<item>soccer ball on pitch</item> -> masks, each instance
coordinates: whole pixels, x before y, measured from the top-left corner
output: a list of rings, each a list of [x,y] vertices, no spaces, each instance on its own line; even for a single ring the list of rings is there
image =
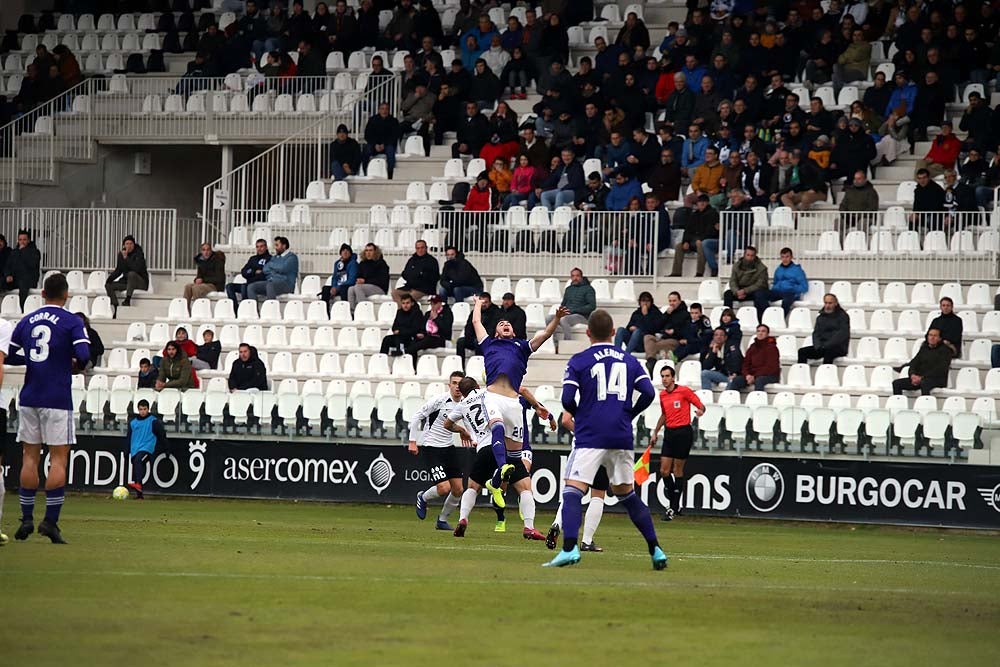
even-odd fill
[[[129,499],[129,493],[127,488],[123,486],[119,486],[114,489],[112,495],[113,499],[120,501]]]

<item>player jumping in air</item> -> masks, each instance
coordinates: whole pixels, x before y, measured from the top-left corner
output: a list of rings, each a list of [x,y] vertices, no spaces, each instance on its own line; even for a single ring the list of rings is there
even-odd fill
[[[501,485],[513,472],[515,462],[520,460],[523,447],[523,414],[518,392],[527,369],[528,357],[553,335],[562,318],[569,314],[568,308],[560,307],[544,330],[536,334],[530,341],[516,338],[512,324],[506,320],[501,320],[497,323],[493,337],[488,333],[482,323],[483,300],[477,299],[473,309],[472,320],[477,340],[483,353],[487,385],[485,403],[490,412],[491,448],[498,468],[486,485],[498,507],[505,508]]]
[[[563,380],[562,403],[564,410],[574,417],[575,441],[567,465],[562,496],[563,548],[545,567],[560,567],[578,563],[581,557],[578,538],[582,517],[582,499],[593,483],[599,467],[606,466],[612,490],[647,543],[654,570],[667,568],[668,559],[660,547],[648,508],[633,490],[633,420],[653,401],[655,390],[641,363],[612,344],[614,332],[613,320],[605,310],[597,309],[589,316],[587,334],[592,346],[572,356]],[[636,391],[640,394],[633,405],[632,396]]]
[[[90,357],[90,343],[82,319],[64,308],[68,295],[68,283],[64,274],[53,274],[46,279],[43,286],[44,306],[20,319],[12,335],[7,363],[26,365],[25,381],[20,396],[18,440],[23,444],[23,461],[20,479],[21,524],[14,536],[18,540],[25,540],[35,530],[33,514],[38,483],[42,444],[48,445],[50,467],[46,479],[46,515],[38,527],[39,533],[58,545],[65,543],[57,524],[64,499],[70,448],[75,442],[72,397],[72,375],[85,367]]]
[[[662,413],[651,435],[651,445],[655,445],[660,430],[666,425],[660,463],[660,476],[665,482],[669,506],[664,513],[663,520],[670,521],[680,510],[682,497],[686,488],[686,479],[684,475],[684,466],[693,443],[693,431],[691,425],[691,409],[693,405],[696,415],[702,416],[705,411],[702,402],[691,388],[676,384],[674,369],[665,365],[660,372],[661,380],[664,388],[659,395]]]
[[[464,373],[457,371],[450,374],[448,391],[431,399],[414,414],[409,426],[409,451],[416,456],[418,452],[417,437],[423,423],[423,437],[421,443],[434,485],[416,496],[416,516],[422,520],[426,518],[428,502],[442,496],[446,496],[435,526],[437,530],[452,530],[447,520],[453,510],[459,506],[464,491],[463,478],[462,452],[454,446],[453,432],[444,428],[449,411],[462,396],[459,390],[460,381],[464,378]],[[470,434],[461,428],[457,431],[465,444],[470,441]]]

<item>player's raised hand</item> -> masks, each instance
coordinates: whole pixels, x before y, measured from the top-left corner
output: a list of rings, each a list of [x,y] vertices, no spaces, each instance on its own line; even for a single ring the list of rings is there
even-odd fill
[[[555,313],[555,319],[560,320],[565,317],[571,314],[571,311],[567,307],[563,306],[559,306]]]
[[[408,450],[410,454],[417,455],[418,453],[418,447],[416,441],[410,440],[408,443]]]

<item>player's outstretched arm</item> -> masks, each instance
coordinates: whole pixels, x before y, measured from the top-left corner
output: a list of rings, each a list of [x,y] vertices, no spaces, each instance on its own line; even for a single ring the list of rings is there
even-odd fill
[[[549,421],[551,431],[557,428],[554,415],[543,404],[539,402],[530,390],[523,386],[518,391],[522,398],[536,413],[540,419]]]
[[[578,388],[575,384],[564,383],[561,396],[561,403],[565,412],[574,417],[577,409],[576,396]]]
[[[460,426],[450,418],[446,418],[443,427],[448,431],[459,434],[463,444],[463,446],[468,447],[472,446],[473,441],[472,437],[464,427]]]
[[[532,350],[535,351],[540,347],[554,334],[562,318],[570,314],[569,309],[560,305],[557,309],[553,318],[548,324],[544,330],[536,334],[531,340],[529,344]]]
[[[482,309],[484,301],[481,297],[476,299],[473,307],[472,318],[473,327],[477,342],[481,342],[489,335],[482,323]]]
[[[655,397],[655,390],[648,376],[643,375],[636,384],[635,388],[639,393],[631,413],[633,419],[644,412],[647,407],[651,404]]]

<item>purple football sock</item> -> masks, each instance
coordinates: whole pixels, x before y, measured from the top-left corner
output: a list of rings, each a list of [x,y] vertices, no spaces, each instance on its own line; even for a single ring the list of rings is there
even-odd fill
[[[572,551],[577,544],[583,514],[582,503],[583,491],[575,487],[567,485],[563,488],[562,497],[563,506],[562,511],[563,551]]]
[[[657,537],[652,519],[648,508],[633,491],[618,500],[625,507],[633,523],[639,530],[647,542],[648,547],[651,554],[658,545]]]

